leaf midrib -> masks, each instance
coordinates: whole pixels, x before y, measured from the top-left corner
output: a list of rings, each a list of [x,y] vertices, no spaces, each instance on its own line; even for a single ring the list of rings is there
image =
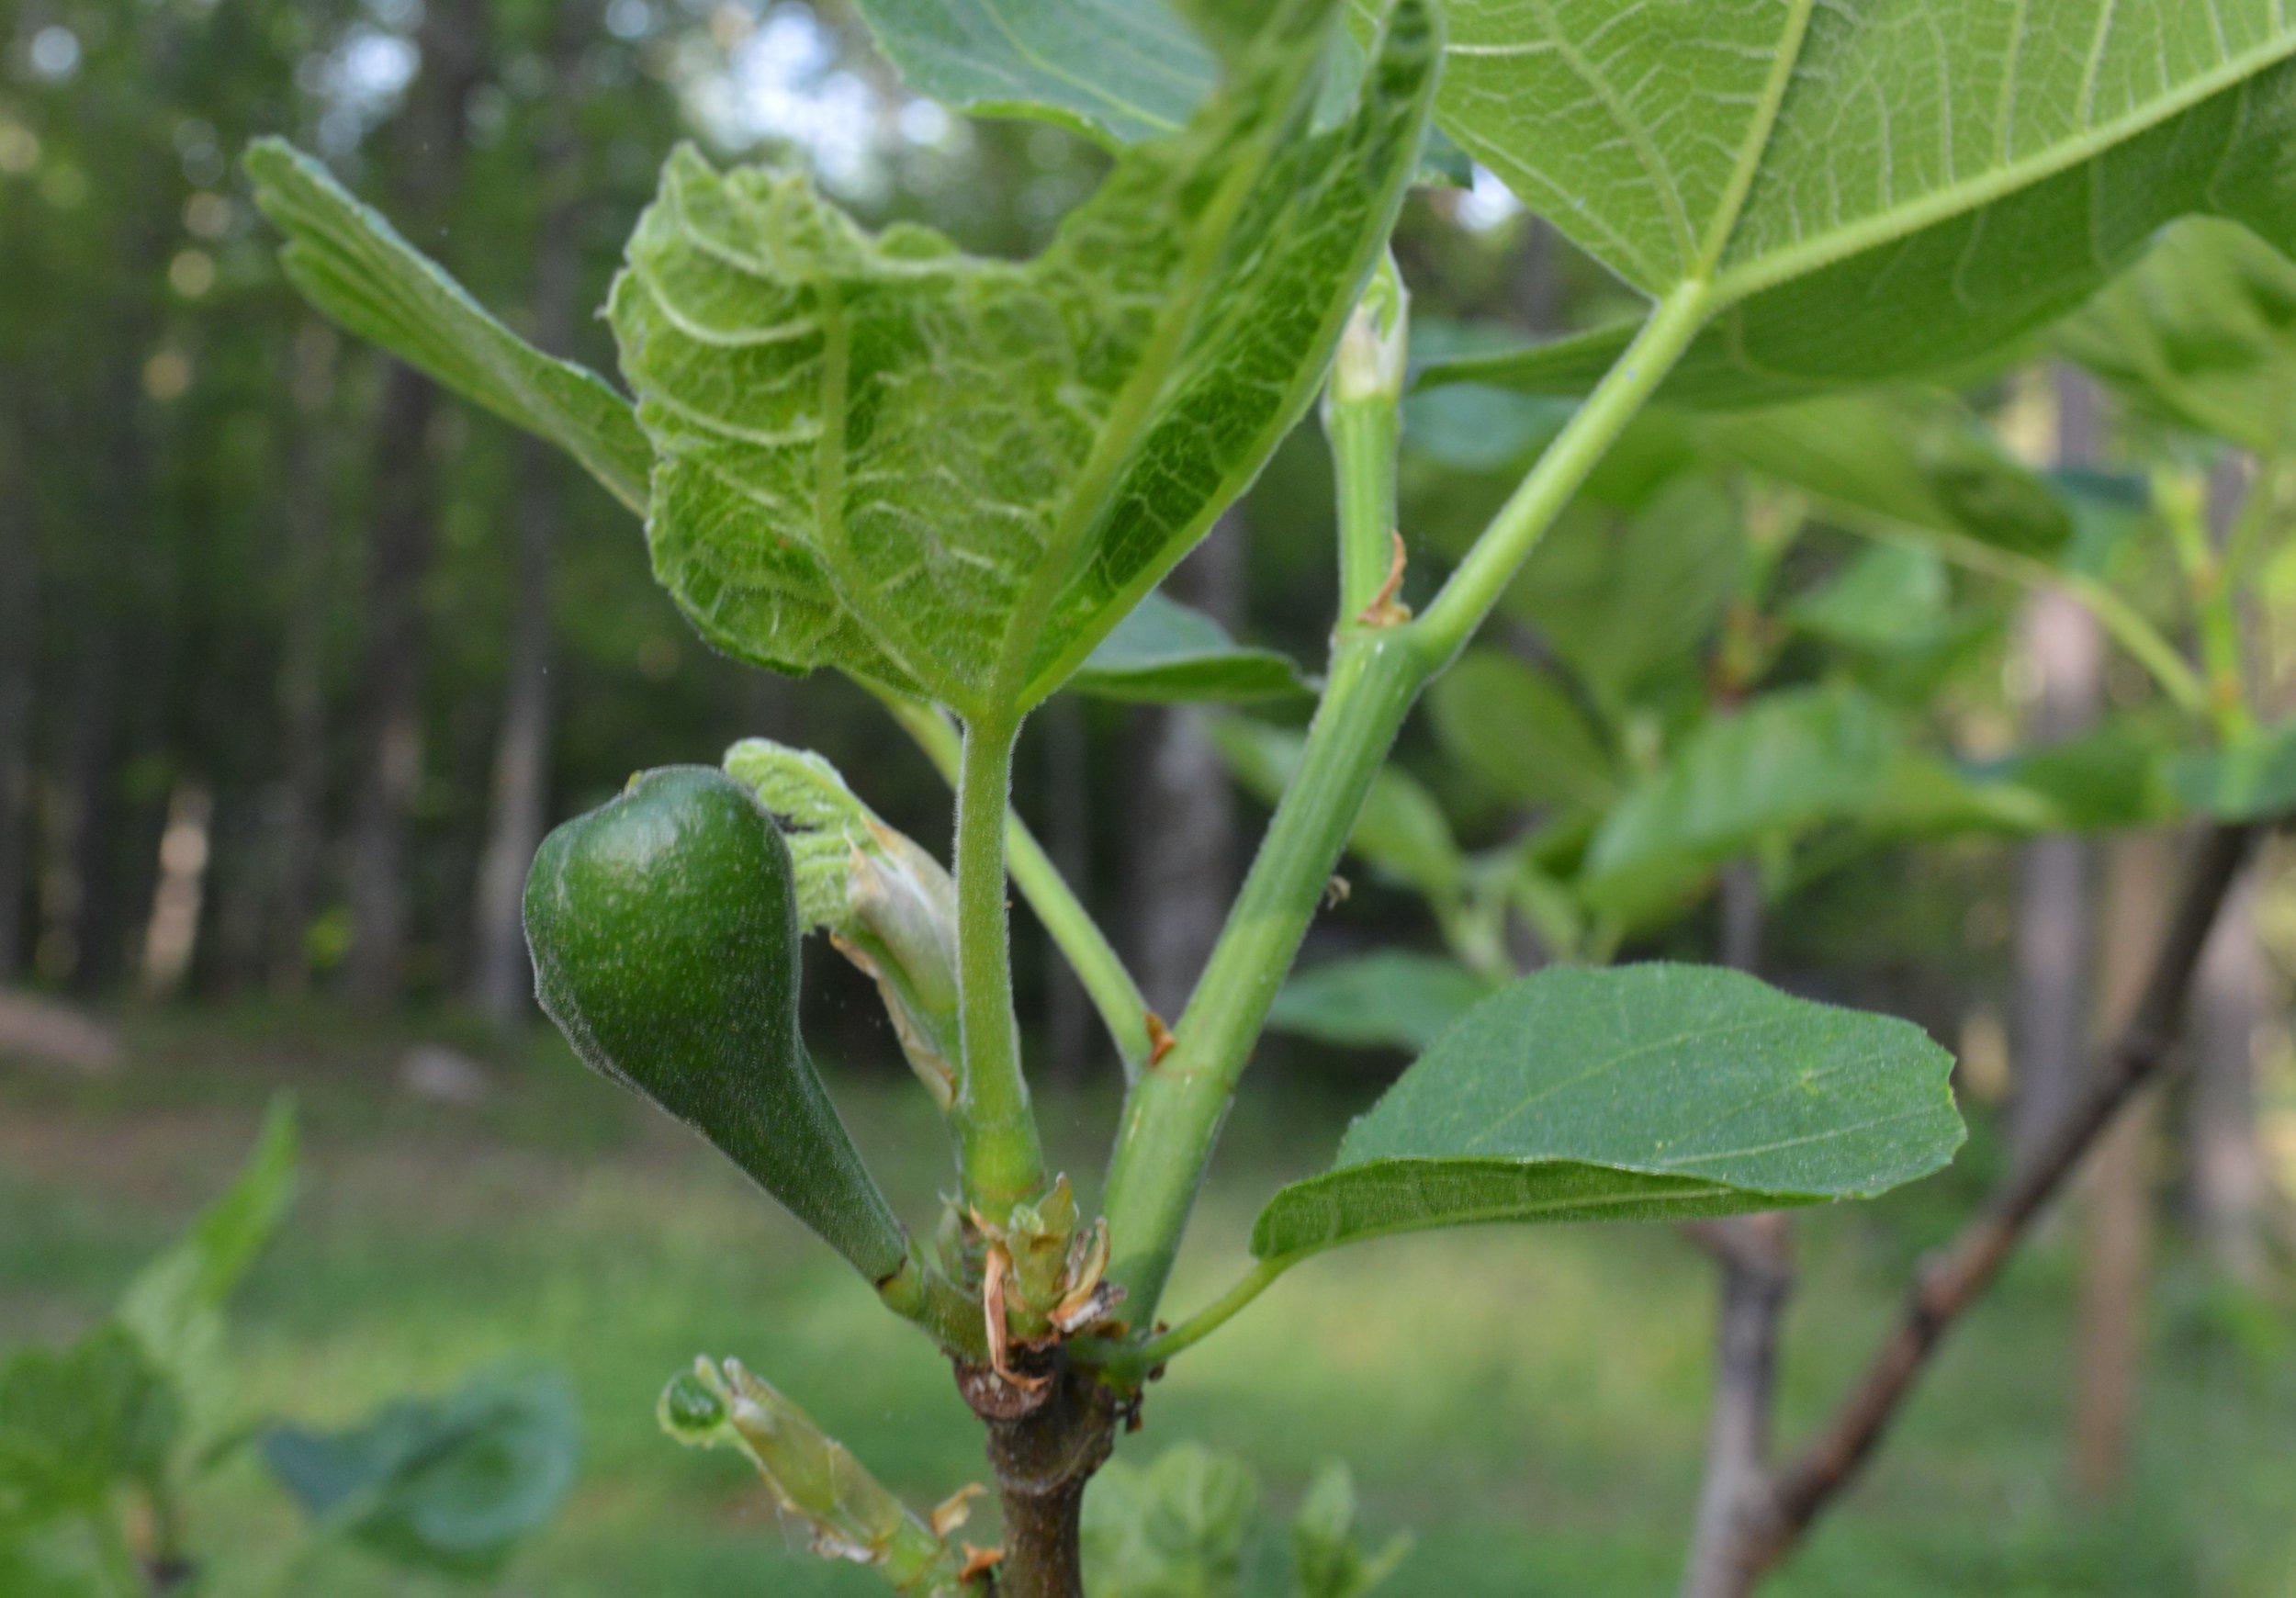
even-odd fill
[[[1210,211],[1213,223],[1199,230],[1137,364],[1104,417],[1094,448],[1047,537],[1044,552],[1011,610],[985,696],[993,706],[1015,707],[1028,690],[1030,661],[1047,612],[1072,575],[1086,536],[1123,477],[1122,468],[1133,456],[1199,309],[1205,287],[1214,278],[1243,207],[1266,170],[1276,135],[1290,122],[1289,102],[1255,134],[1252,157],[1235,163]]]
[[[2266,69],[2296,54],[2296,31],[2289,31],[2272,44],[2245,51],[2140,108],[2026,158],[2001,165],[1984,176],[1941,189],[1845,227],[1782,248],[1716,274],[1711,282],[1717,309],[2007,197],[2076,167],[2221,94],[2247,84]],[[1774,118],[1763,136],[1763,154],[1774,131]],[[1741,215],[1732,218],[1730,231],[1743,219]]]
[[[1681,1187],[1655,1193],[1624,1185],[1615,1190],[1535,1204],[1498,1204],[1444,1210],[1433,1218],[1413,1217],[1345,1232],[1295,1251],[1262,1257],[1294,1262],[1336,1247],[1393,1235],[1471,1225],[1498,1223],[1591,1209],[1638,1198],[1667,1202],[1740,1197],[1773,1202],[1778,1209],[1828,1202],[1828,1195],[1748,1187],[1714,1177],[1700,1178],[1668,1171],[1642,1171],[1612,1163],[1561,1157],[1516,1162],[1488,1156],[1384,1156],[1377,1160],[1342,1167],[1303,1180],[1281,1191],[1272,1202],[1282,1202],[1288,1194],[1294,1204],[1323,1199],[1326,1190],[1385,1169],[1421,1166],[1477,1166],[1498,1172],[1527,1173],[1544,1167],[1574,1167],[1617,1175],[1682,1182]]]

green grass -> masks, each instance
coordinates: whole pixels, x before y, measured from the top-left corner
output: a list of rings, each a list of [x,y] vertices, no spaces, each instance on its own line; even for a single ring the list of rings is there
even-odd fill
[[[548,1039],[498,1063],[499,1092],[473,1112],[417,1106],[392,1086],[404,1030],[353,1028],[322,1013],[258,1012],[206,1019],[132,1018],[129,1068],[104,1083],[66,1082],[0,1064],[0,1345],[69,1336],[232,1169],[273,1090],[292,1086],[304,1107],[308,1169],[297,1216],[237,1305],[245,1405],[322,1424],[505,1356],[559,1364],[581,1397],[588,1429],[582,1486],[560,1523],[523,1554],[497,1591],[563,1598],[793,1598],[878,1591],[865,1572],[812,1560],[732,1459],[681,1452],[655,1431],[650,1410],[663,1379],[700,1352],[739,1355],[789,1392],[917,1504],[980,1475],[977,1428],[955,1400],[945,1364],[816,1244],[682,1133],[584,1075]],[[1248,1460],[1280,1507],[1333,1456],[1354,1467],[1372,1531],[1412,1528],[1418,1547],[1387,1592],[1468,1598],[1669,1592],[1694,1488],[1707,1376],[1708,1268],[1663,1228],[1487,1231],[1375,1244],[1304,1266],[1152,1390],[1135,1451],[1195,1438]],[[2085,1508],[2063,1490],[2072,1267],[2061,1243],[2030,1255],[1946,1351],[1875,1470],[1773,1590],[1784,1598],[2186,1594],[2296,1598],[2296,1331],[2174,1258],[2162,1270],[2135,1477],[2123,1502]],[[1786,1436],[1819,1413],[1871,1346],[1911,1257],[1949,1228],[1983,1173],[1972,1167],[1881,1206],[1812,1217],[1786,1358]],[[1252,1210],[1269,1189],[1327,1155],[1353,1098],[1258,1083],[1234,1119],[1169,1308],[1185,1313],[1240,1270]],[[940,1128],[914,1088],[838,1083],[848,1115],[906,1215],[926,1223],[947,1169]],[[251,1462],[231,1467],[196,1507],[221,1598],[232,1598],[292,1533],[293,1516]],[[1111,1094],[1049,1104],[1048,1138],[1073,1170],[1091,1169],[1114,1121]],[[355,1598],[436,1590],[345,1555],[322,1557],[298,1591]]]

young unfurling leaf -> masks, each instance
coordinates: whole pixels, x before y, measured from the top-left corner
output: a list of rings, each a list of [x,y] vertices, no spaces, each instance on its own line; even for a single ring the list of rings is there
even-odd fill
[[[954,1101],[959,1054],[956,894],[953,880],[932,854],[878,818],[823,757],[753,737],[729,748],[723,765],[782,824],[793,867],[800,921],[825,933],[842,954],[875,981],[910,1065],[945,1112]]]
[[[1324,133],[1310,129],[1332,0],[1287,0],[1196,118],[1176,137],[1130,149],[1044,255],[1024,265],[966,257],[939,235],[908,226],[868,235],[796,175],[752,168],[719,174],[690,149],[674,155],[634,242],[611,311],[656,455],[651,527],[656,571],[707,637],[733,654],[787,671],[828,665],[974,715],[1024,711],[1057,688],[1241,490],[1306,406],[1409,180],[1431,84],[1438,28],[1424,0],[1399,4],[1349,116]]]

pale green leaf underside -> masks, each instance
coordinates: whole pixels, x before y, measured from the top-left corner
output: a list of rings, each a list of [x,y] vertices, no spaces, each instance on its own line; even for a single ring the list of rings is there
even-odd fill
[[[2292,230],[2279,157],[2296,116],[2296,28],[2275,0],[2056,0],[2046,6],[1992,0],[1716,0],[1700,6],[1594,0],[1462,0],[1451,8],[1452,35],[1438,116],[1460,141],[1558,225],[1630,281],[1654,294],[1689,277],[1709,276],[1726,309],[1670,379],[1669,397],[1689,403],[1758,402],[1968,361],[2074,306],[2167,221],[2195,209],[2230,216],[2280,242]],[[1624,344],[1623,329],[1525,354],[1452,364],[1433,377],[1470,377],[1542,392],[1582,392]]]
[[[1217,61],[1197,34],[1161,0],[859,0],[861,12],[911,89],[959,108],[985,114],[1033,116],[1060,122],[1105,142],[1126,143],[1176,130],[1187,120],[1217,76]]]
[[[1438,1041],[1346,1134],[1334,1171],[1282,1188],[1256,1221],[1252,1247],[1262,1259],[1294,1256],[1360,1239],[1433,1227],[1499,1221],[1652,1218],[1723,1213],[1874,1196],[1945,1165],[1964,1136],[1948,1084],[1952,1058],[1910,1023],[1795,999],[1743,974],[1716,968],[1647,965],[1604,971],[1555,967],[1519,981],[1479,1005]]]
[[[1314,686],[1290,658],[1277,651],[1237,645],[1212,617],[1153,592],[1109,633],[1069,681],[1072,689],[1100,698],[1130,703],[1255,703],[1312,697]]]
[[[752,168],[720,175],[690,150],[672,158],[612,300],[625,366],[658,453],[651,525],[657,572],[708,638],[733,653],[788,671],[827,664],[977,716],[1024,710],[1057,688],[1246,484],[1307,405],[1347,311],[1388,231],[1419,141],[1434,62],[1435,23],[1420,0],[1402,5],[1352,117],[1324,134],[1304,132],[1327,0],[1299,0],[1182,135],[1130,149],[1044,255],[1025,264],[977,260],[918,228],[868,236],[797,177]]]
[[[1178,130],[1200,105],[1218,76],[1218,61],[1194,28],[1163,0],[859,0],[859,6],[881,47],[912,89],[954,107],[980,115],[1019,117],[1054,122],[1113,148]],[[1421,182],[1454,186],[1467,182],[1471,170],[1463,152],[1431,129],[1418,175]],[[1363,53],[1344,37],[1319,111],[1343,111],[1364,69]]]
[[[375,211],[352,197],[319,163],[276,139],[253,144],[244,158],[262,210],[288,238],[281,258],[291,279],[314,305],[346,330],[399,355],[452,390],[568,451],[626,506],[643,513],[652,452],[627,400],[593,372],[544,354],[513,334]]]

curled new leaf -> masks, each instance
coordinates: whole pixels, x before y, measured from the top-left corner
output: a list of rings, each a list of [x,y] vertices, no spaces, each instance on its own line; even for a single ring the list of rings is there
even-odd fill
[[[966,257],[941,236],[908,225],[868,234],[797,175],[751,167],[719,174],[691,149],[672,156],[613,298],[612,317],[657,456],[650,525],[657,573],[708,638],[731,653],[789,672],[828,665],[974,715],[1010,716],[1053,692],[1240,493],[1304,409],[1391,221],[1419,143],[1439,31],[1425,0],[1401,0],[1348,116],[1322,133],[1311,126],[1333,0],[1288,0],[1195,118],[1175,137],[1129,149],[1042,257],[1023,264]]]
[[[875,983],[912,1068],[945,1112],[955,1099],[959,1050],[956,895],[952,878],[928,851],[876,816],[823,757],[753,737],[729,748],[724,765],[783,826],[793,865],[800,920],[826,933],[839,951]]]
[[[907,1258],[906,1239],[845,1130],[797,1036],[799,934],[790,855],[778,829],[748,790],[718,770],[685,766],[643,773],[615,800],[556,829],[540,849],[526,887],[525,918],[541,1005],[587,1063],[693,1127],[876,1284],[895,1279]]]

